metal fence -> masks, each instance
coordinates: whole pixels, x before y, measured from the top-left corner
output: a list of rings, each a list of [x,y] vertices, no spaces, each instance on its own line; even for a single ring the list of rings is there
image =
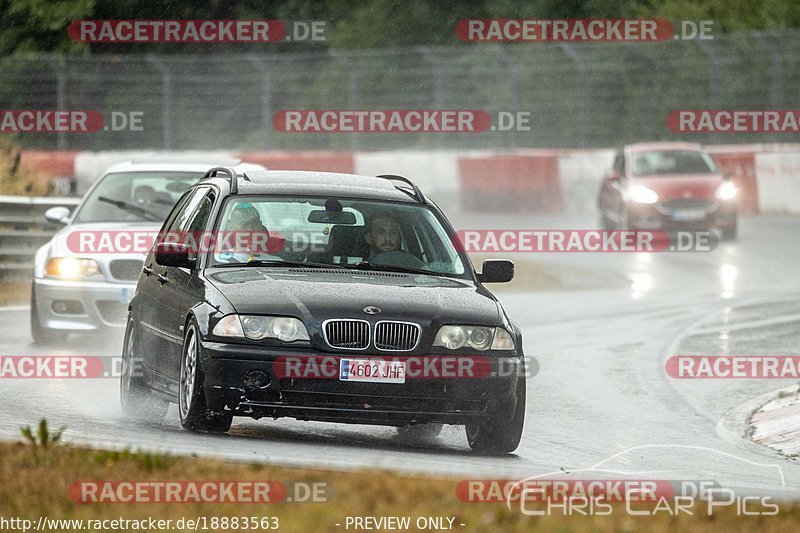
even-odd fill
[[[59,228],[45,221],[44,212],[49,208],[55,206],[66,206],[72,208],[79,203],[79,199],[72,198],[0,196],[0,280],[20,279],[30,280],[33,272],[33,258],[38,247],[46,243]]]
[[[89,109],[104,112],[143,112],[143,131],[43,134],[16,134],[21,146],[60,149],[160,148],[165,149],[392,149],[552,147],[606,147],[632,141],[685,139],[712,143],[796,141],[785,134],[675,134],[668,129],[665,118],[671,110],[728,108],[745,109],[800,108],[800,31],[770,33],[752,32],[717,36],[711,41],[674,41],[651,43],[547,43],[479,44],[366,51],[335,51],[303,54],[189,55],[15,56],[0,59],[0,109]],[[282,133],[273,130],[272,117],[280,109],[483,109],[489,111],[528,111],[531,115],[531,131],[446,134]]]

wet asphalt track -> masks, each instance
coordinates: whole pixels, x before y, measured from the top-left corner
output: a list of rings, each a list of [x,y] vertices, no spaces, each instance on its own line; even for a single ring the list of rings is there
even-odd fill
[[[66,425],[65,440],[94,446],[139,449],[311,467],[344,469],[370,467],[467,478],[488,477],[520,478],[566,471],[578,479],[626,476],[666,479],[709,480],[748,492],[800,496],[800,465],[744,438],[746,416],[758,397],[794,383],[790,380],[672,380],[664,372],[664,362],[672,354],[796,354],[800,351],[800,219],[762,216],[741,221],[739,240],[708,253],[516,255],[520,276],[531,259],[552,279],[544,288],[522,290],[514,286],[498,287],[497,293],[507,310],[524,328],[526,354],[539,360],[540,372],[529,379],[526,430],[516,453],[502,457],[480,456],[470,451],[461,427],[446,427],[441,436],[428,442],[405,442],[390,428],[264,419],[257,421],[237,417],[228,436],[197,435],[181,430],[174,405],[162,425],[136,425],[124,419],[119,411],[116,379],[74,380],[0,379],[0,439],[17,439],[20,426],[46,416],[53,426]],[[1,355],[49,354],[120,355],[121,335],[75,336],[64,346],[35,347],[29,337],[27,307],[0,310]],[[587,228],[592,221],[452,216],[457,228]]]

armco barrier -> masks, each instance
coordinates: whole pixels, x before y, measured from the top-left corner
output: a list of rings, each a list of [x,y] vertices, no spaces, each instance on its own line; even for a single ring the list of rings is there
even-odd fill
[[[600,181],[611,165],[614,150],[520,150],[508,153],[470,151],[414,150],[369,152],[301,151],[193,152],[206,156],[235,157],[273,169],[349,172],[371,175],[390,173],[405,175],[417,181],[429,196],[448,209],[458,205],[465,209],[588,215],[594,212]],[[743,213],[772,212],[800,212],[800,195],[794,189],[800,178],[792,154],[800,153],[800,144],[707,145],[723,173],[730,174],[741,190],[740,205]],[[25,168],[48,177],[77,176],[81,193],[112,164],[121,161],[155,156],[161,158],[168,157],[167,153],[155,151],[65,152],[23,151],[21,161]]]
[[[558,160],[559,156],[557,151],[543,151],[524,155],[501,155],[466,157],[459,159],[460,192],[462,209],[471,210],[497,210],[517,212],[535,212],[556,214],[561,212],[561,190],[558,169]]]
[[[755,170],[757,178],[759,205],[760,210],[766,212],[800,214],[800,151],[795,152],[773,152],[759,153],[755,155]]]
[[[59,228],[44,220],[44,212],[51,207],[58,206],[74,207],[79,203],[79,199],[75,198],[0,196],[0,280],[21,279],[31,279],[33,271],[33,259],[37,248],[46,243]]]

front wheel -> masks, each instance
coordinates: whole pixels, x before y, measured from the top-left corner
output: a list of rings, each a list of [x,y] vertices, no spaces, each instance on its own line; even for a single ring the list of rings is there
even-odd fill
[[[192,324],[187,327],[182,353],[178,403],[180,420],[182,427],[189,430],[212,433],[225,433],[230,429],[233,419],[232,415],[209,410],[206,406],[206,398],[202,387],[203,381],[203,375],[200,362],[199,341],[199,335],[196,326]]]
[[[465,426],[467,439],[471,448],[476,451],[495,453],[509,453],[514,451],[518,446],[521,440],[524,425],[526,405],[526,385],[525,378],[521,377],[517,384],[515,410],[512,419],[505,421],[490,420],[477,424],[469,424]]]

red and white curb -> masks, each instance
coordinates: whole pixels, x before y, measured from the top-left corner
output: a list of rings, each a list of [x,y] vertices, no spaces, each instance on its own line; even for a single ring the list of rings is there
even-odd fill
[[[751,439],[756,443],[770,447],[789,457],[800,455],[800,389],[796,386],[779,391],[779,396],[769,401],[754,412],[750,419]]]

